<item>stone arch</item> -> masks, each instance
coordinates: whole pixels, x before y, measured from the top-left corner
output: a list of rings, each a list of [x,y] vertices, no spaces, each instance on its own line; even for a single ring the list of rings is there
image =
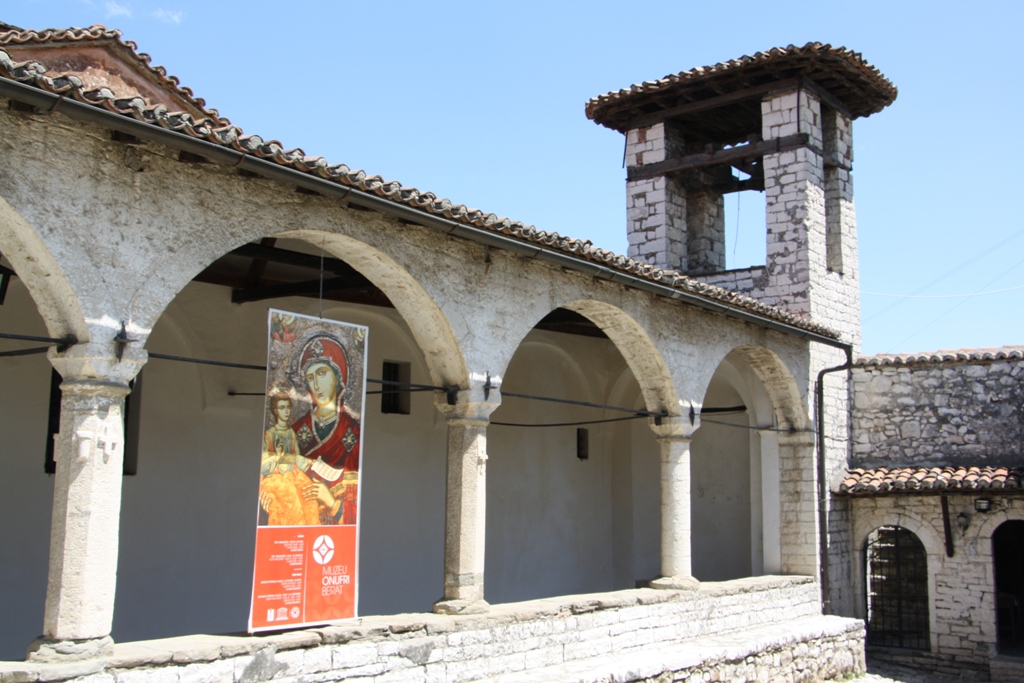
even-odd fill
[[[755,493],[760,494],[760,520],[751,509],[751,557],[755,555],[753,548],[756,527],[760,526],[762,571],[769,573],[790,573],[816,576],[818,568],[816,510],[816,491],[812,481],[807,480],[806,473],[814,471],[814,440],[810,418],[795,377],[780,357],[772,350],[760,345],[746,344],[731,349],[720,358],[713,373],[706,380],[703,398],[712,386],[713,377],[723,377],[719,370],[724,367],[734,369],[736,378],[746,374],[744,402],[749,399],[756,408],[756,422],[746,426],[759,429],[757,443],[749,445],[750,453],[756,453],[762,467],[760,491],[755,492],[751,486],[751,506],[758,502]],[[694,440],[702,438],[698,429]],[[756,562],[751,562],[752,571],[757,568]],[[783,509],[792,511],[782,515]],[[697,467],[691,459],[691,468]]]
[[[898,508],[886,510],[879,510],[872,514],[856,520],[854,532],[854,547],[863,549],[869,535],[876,529],[882,526],[897,526],[905,528],[915,534],[922,542],[929,557],[940,556],[945,552],[944,539],[934,527],[913,510],[905,508]]]
[[[735,347],[721,360],[742,360],[756,374],[774,409],[776,426],[778,429],[800,431],[811,429],[810,417],[795,377],[779,356],[769,348],[759,345],[749,344]]]
[[[982,541],[991,541],[993,535],[996,529],[1004,523],[1008,521],[1024,521],[1024,510],[1013,508],[996,511],[988,514],[982,524],[978,527],[977,538]]]
[[[647,411],[663,411],[676,416],[681,412],[680,402],[670,370],[664,358],[646,329],[624,310],[606,302],[589,299],[578,299],[561,305],[560,307],[579,313],[599,327],[609,338],[619,352],[638,381]]]
[[[855,603],[855,616],[866,620],[866,546],[868,538],[873,531],[884,526],[899,526],[911,531],[924,546],[927,556],[928,597],[929,605],[929,629],[932,651],[936,646],[938,636],[936,632],[937,620],[935,609],[930,608],[937,604],[937,577],[943,566],[945,555],[945,541],[941,533],[927,520],[911,508],[898,504],[890,496],[890,500],[866,510],[857,510],[857,504],[869,502],[854,500],[852,547],[852,566],[853,594],[858,597]],[[882,498],[871,501],[881,503]]]
[[[433,383],[439,386],[469,387],[469,374],[461,350],[447,317],[424,287],[399,263],[379,249],[347,235],[314,230],[288,230],[265,235],[250,235],[234,247],[265,237],[297,239],[322,248],[326,254],[343,260],[357,270],[388,296],[392,303],[405,320],[422,351]],[[147,335],[159,317],[181,289],[222,253],[181,268],[172,282],[157,274],[140,287],[129,307],[130,323],[138,334]]]
[[[28,290],[51,336],[57,338],[73,336],[81,343],[89,341],[89,332],[78,297],[59,264],[34,228],[4,199],[0,197],[0,252],[8,258],[17,274]]]

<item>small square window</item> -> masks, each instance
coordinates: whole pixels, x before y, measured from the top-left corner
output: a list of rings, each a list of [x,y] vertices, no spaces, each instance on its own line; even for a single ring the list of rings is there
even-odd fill
[[[381,401],[381,413],[387,413],[408,415],[411,411],[411,393],[408,388],[393,384],[387,382],[394,382],[408,385],[410,381],[411,373],[410,363],[397,361],[383,361],[382,378],[385,383],[382,388]]]

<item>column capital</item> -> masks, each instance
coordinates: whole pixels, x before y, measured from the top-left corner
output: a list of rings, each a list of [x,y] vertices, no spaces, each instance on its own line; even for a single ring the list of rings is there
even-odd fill
[[[66,384],[70,381],[79,382],[84,387],[93,382],[99,387],[103,385],[122,385],[127,389],[128,384],[138,373],[148,360],[148,353],[143,349],[126,345],[120,358],[112,351],[112,344],[86,342],[73,345],[62,353],[53,348],[49,349],[48,356],[51,363],[64,379]]]
[[[470,386],[466,388],[459,388],[455,393],[455,404],[449,404],[449,395],[436,393],[434,398],[435,406],[446,418],[450,424],[465,424],[486,427],[488,423],[490,414],[500,406],[501,402],[500,386],[502,382],[500,378],[491,377],[489,373],[482,375],[475,374],[471,377]]]
[[[701,426],[699,416],[694,416],[692,424],[689,417],[679,416],[666,416],[657,421],[651,417],[649,425],[659,441],[666,442],[680,442],[692,440],[694,432]]]

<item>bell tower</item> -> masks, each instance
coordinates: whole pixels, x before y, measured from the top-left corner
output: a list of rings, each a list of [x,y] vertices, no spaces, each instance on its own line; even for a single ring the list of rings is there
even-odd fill
[[[856,229],[852,183],[852,120],[878,112],[894,101],[898,90],[857,52],[812,42],[804,46],[781,48],[643,83],[589,100],[586,110],[589,119],[626,135],[628,256],[735,291],[808,318],[842,333],[843,340],[859,347],[860,327]],[[743,191],[760,191],[766,194],[766,265],[740,270],[725,270],[724,195]]]

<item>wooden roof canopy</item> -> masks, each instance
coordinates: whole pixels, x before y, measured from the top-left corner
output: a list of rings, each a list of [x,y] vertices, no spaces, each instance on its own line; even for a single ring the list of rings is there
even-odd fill
[[[775,48],[737,59],[668,76],[657,81],[649,81],[591,99],[586,106],[586,116],[597,123],[623,133],[631,129],[645,127],[666,119],[682,124],[692,134],[723,144],[733,144],[761,131],[760,100],[770,91],[800,86],[814,90],[830,106],[842,109],[853,119],[876,113],[893,102],[897,95],[896,87],[857,52],[821,43],[809,43],[802,47]]]

